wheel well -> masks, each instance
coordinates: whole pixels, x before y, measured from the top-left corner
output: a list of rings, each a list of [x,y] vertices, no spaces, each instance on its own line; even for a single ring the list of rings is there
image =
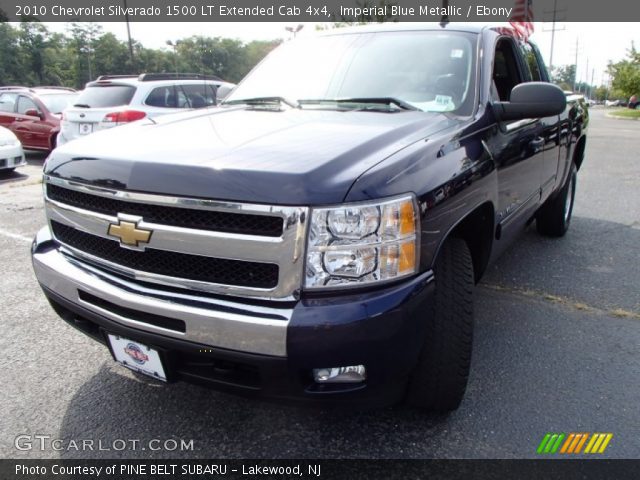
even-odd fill
[[[56,143],[58,134],[58,132],[56,132],[51,134],[49,141],[51,151],[52,150],[56,147]]]
[[[488,202],[481,205],[463,219],[452,231],[449,236],[463,239],[467,244],[471,253],[474,270],[474,278],[476,283],[480,280],[488,264],[492,247],[494,220],[494,209],[492,203]]]
[[[583,134],[578,141],[574,151],[573,162],[575,163],[577,170],[579,170],[583,161],[586,144],[586,138]]]

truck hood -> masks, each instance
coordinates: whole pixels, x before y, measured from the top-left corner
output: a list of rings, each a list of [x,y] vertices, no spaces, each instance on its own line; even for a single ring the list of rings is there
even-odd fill
[[[54,150],[45,165],[45,174],[110,188],[160,194],[257,203],[311,205],[338,203],[342,201],[356,179],[368,169],[409,145],[457,123],[451,118],[442,114],[407,111],[392,112],[313,110],[278,110],[235,107],[193,111],[140,122],[92,134],[64,145]]]

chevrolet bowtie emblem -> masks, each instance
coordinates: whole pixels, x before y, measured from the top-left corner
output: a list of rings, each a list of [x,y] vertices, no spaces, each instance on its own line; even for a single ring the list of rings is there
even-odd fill
[[[108,235],[118,238],[121,244],[138,247],[140,242],[148,243],[150,239],[152,231],[143,229],[137,227],[137,222],[132,222],[121,220],[119,220],[117,224],[110,224],[108,230]]]

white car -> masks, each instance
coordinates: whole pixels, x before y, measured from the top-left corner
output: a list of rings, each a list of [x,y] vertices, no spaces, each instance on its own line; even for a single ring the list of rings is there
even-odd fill
[[[0,172],[7,172],[26,164],[25,158],[22,146],[20,142],[13,132],[6,128],[0,126]]]
[[[172,74],[168,73],[152,74],[147,73],[136,76],[124,76],[120,75],[102,76],[95,81],[88,83],[73,105],[63,111],[60,134],[57,139],[57,145],[61,145],[74,139],[96,131],[121,125],[148,117],[153,117],[184,110],[216,106],[235,86],[216,77],[198,74]]]

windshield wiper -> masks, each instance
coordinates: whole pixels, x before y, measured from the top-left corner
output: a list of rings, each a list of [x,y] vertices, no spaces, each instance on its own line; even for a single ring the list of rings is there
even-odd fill
[[[292,108],[301,108],[297,101],[288,99],[284,97],[278,96],[270,96],[268,97],[258,97],[243,99],[234,100],[223,102],[222,105],[232,105],[237,104],[256,105],[281,104],[284,104]]]
[[[84,108],[91,108],[91,106],[87,104],[74,104],[73,107]]]
[[[327,99],[311,99],[299,100],[299,105],[322,104],[341,104],[345,103],[360,104],[372,104],[393,105],[403,110],[419,111],[420,109],[400,99],[392,97],[362,97],[360,98],[349,98]]]

